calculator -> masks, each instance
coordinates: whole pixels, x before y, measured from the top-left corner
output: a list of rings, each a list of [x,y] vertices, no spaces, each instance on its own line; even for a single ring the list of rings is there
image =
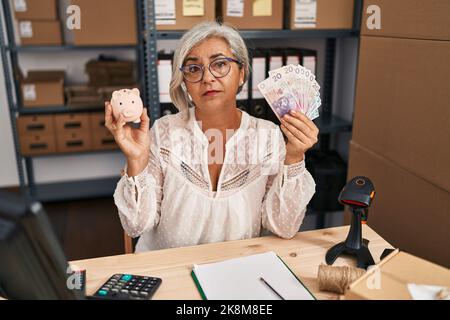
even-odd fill
[[[153,277],[132,275],[128,274],[114,274],[95,292],[92,298],[96,299],[119,300],[147,300],[151,298],[162,282],[162,279]]]

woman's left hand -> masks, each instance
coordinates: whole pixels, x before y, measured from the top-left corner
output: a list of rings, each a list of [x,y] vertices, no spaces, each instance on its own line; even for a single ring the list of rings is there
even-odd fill
[[[300,112],[292,110],[281,119],[281,129],[288,139],[286,146],[286,151],[285,166],[303,161],[305,152],[317,143],[319,130],[315,124],[310,119]]]

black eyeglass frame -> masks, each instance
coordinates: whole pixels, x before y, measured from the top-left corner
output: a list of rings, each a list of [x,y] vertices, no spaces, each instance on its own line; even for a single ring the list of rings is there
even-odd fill
[[[208,69],[211,74],[216,78],[222,78],[228,75],[231,69],[231,66],[230,68],[226,74],[222,76],[216,76],[211,70],[211,65],[215,62],[221,60],[226,60],[230,62],[235,62],[239,67],[241,69],[243,64],[239,61],[233,58],[227,57],[221,57],[214,60],[208,65]],[[202,71],[202,75],[200,79],[197,81],[191,81],[187,79],[182,69],[188,65],[182,65],[179,69],[183,74],[183,78],[187,81],[191,83],[197,83],[202,81],[205,73],[205,66],[201,64],[191,64],[187,66],[196,66],[200,67]]]

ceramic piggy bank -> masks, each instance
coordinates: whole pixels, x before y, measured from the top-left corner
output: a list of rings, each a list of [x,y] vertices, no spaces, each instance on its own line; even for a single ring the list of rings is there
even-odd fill
[[[143,103],[140,97],[139,89],[135,88],[130,90],[128,89],[123,89],[112,92],[112,97],[110,102],[112,106],[112,109],[115,120],[122,114],[126,122],[140,123],[140,117],[143,111]]]

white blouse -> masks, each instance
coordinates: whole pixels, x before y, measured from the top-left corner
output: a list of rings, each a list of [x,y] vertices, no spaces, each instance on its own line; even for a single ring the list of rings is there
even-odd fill
[[[190,108],[188,112],[165,116],[155,121],[150,131],[151,141],[150,156],[147,168],[135,177],[126,176],[126,167],[114,193],[114,198],[123,228],[132,237],[141,236],[136,246],[136,252],[258,237],[264,229],[284,238],[292,238],[298,231],[304,217],[307,205],[315,191],[315,182],[305,167],[304,161],[290,165],[284,165],[285,143],[280,128],[271,122],[253,117],[243,111],[240,126],[225,143],[225,153],[216,192],[213,189],[208,169],[208,151],[212,155],[208,139],[201,129],[201,123],[196,121],[194,108]],[[222,145],[216,152],[223,150]]]

